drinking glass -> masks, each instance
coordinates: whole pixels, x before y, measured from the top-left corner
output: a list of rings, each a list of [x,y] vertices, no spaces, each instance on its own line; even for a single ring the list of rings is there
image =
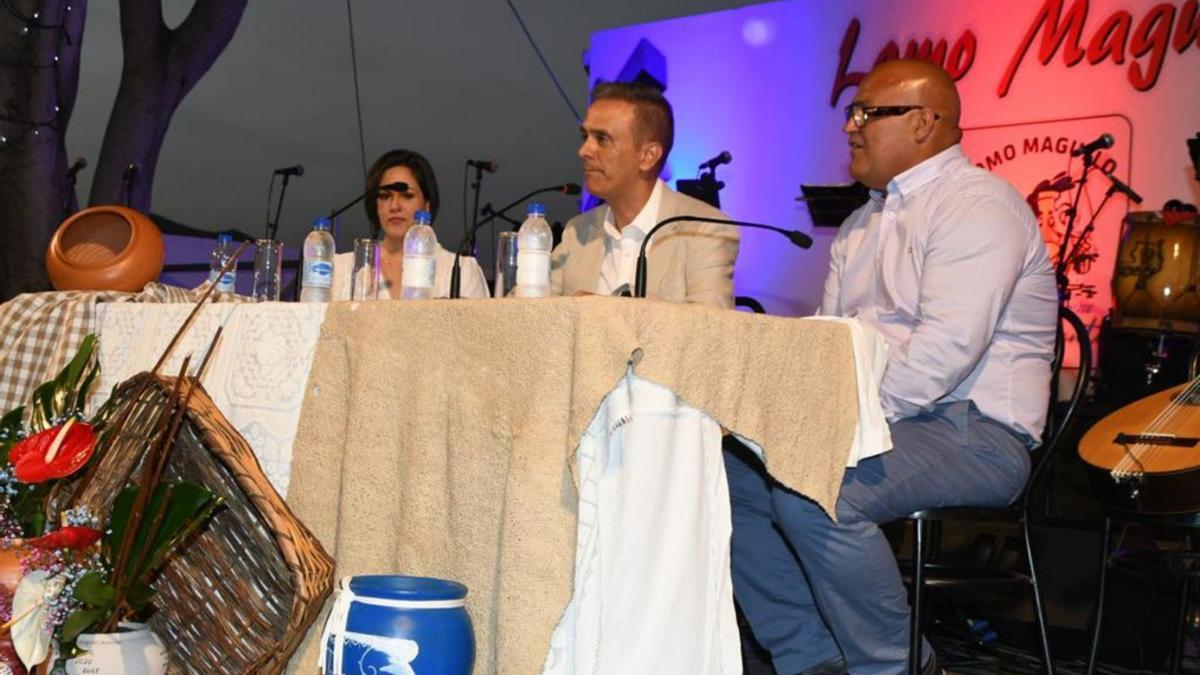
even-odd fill
[[[509,296],[516,284],[517,274],[518,232],[502,231],[498,236],[496,251],[495,289],[494,297],[501,298]]]
[[[282,243],[275,240],[261,239],[256,241],[255,248],[252,295],[256,302],[270,302],[279,301],[280,297],[282,250]]]
[[[378,299],[380,276],[380,244],[376,239],[363,238],[354,240],[353,269],[351,283],[351,300],[361,301]]]

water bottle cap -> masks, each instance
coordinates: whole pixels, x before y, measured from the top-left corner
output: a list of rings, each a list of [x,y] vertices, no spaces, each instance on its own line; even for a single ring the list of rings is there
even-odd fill
[[[233,239],[231,234],[227,233],[221,233],[217,235],[217,241],[219,245],[227,245],[232,243]]]
[[[330,231],[332,223],[330,219],[326,217],[320,217],[315,219],[313,223],[313,230],[319,230]]]
[[[417,224],[431,225],[432,220],[431,212],[422,210],[423,211],[417,211],[414,215],[414,222]]]
[[[527,208],[527,217],[534,216],[534,215],[543,216],[545,215],[545,206],[541,203],[530,203]]]

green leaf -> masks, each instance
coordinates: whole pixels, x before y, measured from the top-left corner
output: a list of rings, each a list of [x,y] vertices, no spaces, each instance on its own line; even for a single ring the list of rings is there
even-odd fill
[[[115,501],[110,516],[109,526],[104,537],[103,547],[105,558],[116,565],[116,558],[127,527],[131,512],[138,490],[136,486],[130,486],[122,490]]]
[[[82,576],[76,583],[74,591],[75,598],[89,605],[97,607],[110,607],[115,601],[115,589],[106,583],[104,577],[100,572],[93,570]]]
[[[73,405],[82,395],[85,399],[86,394],[79,391],[80,378],[86,372],[93,358],[97,341],[95,334],[88,334],[82,341],[79,349],[71,360],[58,374],[54,379],[41,385],[34,390],[33,397],[34,407],[31,416],[30,426],[35,431],[40,431],[50,427],[53,419],[64,416],[81,408]],[[84,387],[91,387],[90,376]]]
[[[136,573],[136,578],[146,581],[150,578],[172,550],[205,522],[220,502],[211,491],[197,484],[188,482],[167,483],[165,511],[159,527],[155,533],[146,532],[146,537],[139,536],[139,543],[150,541],[150,555],[146,556]]]
[[[13,445],[23,436],[22,429],[22,421],[25,408],[21,406],[11,411],[0,418],[0,432],[7,440],[0,441],[0,467],[4,467],[8,462],[9,453]]]
[[[73,642],[79,635],[99,622],[112,608],[89,608],[75,611],[66,618],[61,629],[61,641],[66,642]]]
[[[136,581],[131,583],[126,599],[126,602],[136,616],[152,599],[156,595],[156,591],[146,583]]]
[[[73,409],[82,412],[85,408],[88,396],[91,389],[96,378],[100,372],[100,366],[98,362],[94,362],[82,384],[78,389],[76,398]]]
[[[139,525],[126,560],[116,560],[122,539],[130,526],[129,521],[134,501],[139,487],[127,487],[117,498],[110,517],[110,532],[105,539],[108,558],[121,573],[123,579],[148,583],[171,550],[202,525],[221,502],[212,492],[196,484],[187,482],[159,483],[156,488]]]
[[[33,406],[30,419],[30,430],[34,433],[47,429],[51,426],[50,420],[54,417],[52,405],[52,392],[54,384],[52,380],[39,386],[34,390],[32,397]]]
[[[21,432],[21,424],[24,413],[24,406],[12,410],[5,414],[0,420],[0,429],[11,434],[16,434]]]
[[[12,511],[22,528],[22,535],[34,537],[44,533],[46,521],[44,510],[44,502],[52,487],[48,482],[30,485],[21,485],[17,487],[17,493],[11,502]]]

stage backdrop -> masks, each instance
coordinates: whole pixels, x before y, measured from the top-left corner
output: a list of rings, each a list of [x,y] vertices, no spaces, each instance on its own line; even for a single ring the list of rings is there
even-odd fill
[[[1200,20],[1196,1],[1044,0],[999,3],[992,0],[848,0],[837,3],[803,0],[773,3],[595,33],[586,60],[592,82],[643,72],[665,83],[676,114],[676,143],[667,168],[671,180],[694,177],[699,163],[727,149],[734,162],[719,169],[722,208],[733,217],[795,227],[813,234],[817,244],[805,252],[768,233],[745,231],[735,279],[737,294],[759,298],[772,314],[811,314],[818,305],[834,228],[813,226],[806,206],[796,201],[801,183],[833,184],[850,182],[843,112],[860,78],[881,57],[915,54],[943,64],[956,79],[963,101],[964,148],[973,161],[1013,182],[1030,201],[1056,256],[1070,194],[1065,177],[1078,178],[1082,167],[1069,151],[1107,131],[1117,142],[1099,156],[1104,166],[1141,193],[1146,202],[1137,207],[1118,194],[1096,215],[1094,236],[1071,271],[1072,307],[1095,326],[1111,305],[1110,283],[1122,219],[1128,210],[1160,209],[1168,198],[1198,202],[1200,187],[1194,180],[1185,140],[1200,131]],[[1090,222],[1110,183],[1093,171],[1080,204],[1079,228]]]

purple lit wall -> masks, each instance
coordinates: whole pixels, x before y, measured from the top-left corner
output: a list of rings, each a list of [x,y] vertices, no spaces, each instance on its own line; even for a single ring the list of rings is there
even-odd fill
[[[1146,208],[1157,208],[1170,197],[1199,201],[1200,187],[1191,180],[1184,139],[1200,130],[1194,111],[1200,106],[1200,21],[1194,0],[1158,3],[1111,0],[1053,0],[1007,3],[984,0],[850,0],[838,3],[802,0],[780,2],[593,33],[588,58],[591,82],[616,77],[641,39],[649,41],[665,58],[667,93],[676,113],[676,143],[667,168],[670,180],[695,177],[697,164],[727,149],[735,160],[717,172],[727,185],[721,194],[722,208],[733,217],[799,228],[815,236],[815,247],[805,252],[768,233],[745,232],[735,277],[736,293],[760,299],[772,314],[799,315],[812,313],[818,305],[834,228],[813,228],[806,206],[795,201],[801,183],[849,183],[842,109],[853,97],[852,85],[831,101],[841,71],[866,72],[892,41],[901,55],[907,48],[925,49],[955,74],[964,102],[965,150],[978,163],[1015,143],[1017,159],[987,166],[1029,193],[1040,179],[1070,168],[1065,154],[1029,156],[1019,138],[1088,134],[1096,124],[1074,125],[1051,120],[1120,115],[1112,130],[1120,145],[1112,150],[1118,174],[1131,179],[1147,198]],[[1097,223],[1098,247],[1110,253],[1096,261],[1100,275],[1111,275],[1117,228],[1128,206],[1115,202],[1104,211],[1110,224]],[[1105,290],[1083,309],[1092,316],[1107,310]],[[1058,47],[1048,38],[1052,22],[1071,29]],[[1107,186],[1096,180],[1094,206]],[[846,37],[856,23],[860,32],[851,46]],[[1011,132],[996,131],[997,126],[1013,125]]]

